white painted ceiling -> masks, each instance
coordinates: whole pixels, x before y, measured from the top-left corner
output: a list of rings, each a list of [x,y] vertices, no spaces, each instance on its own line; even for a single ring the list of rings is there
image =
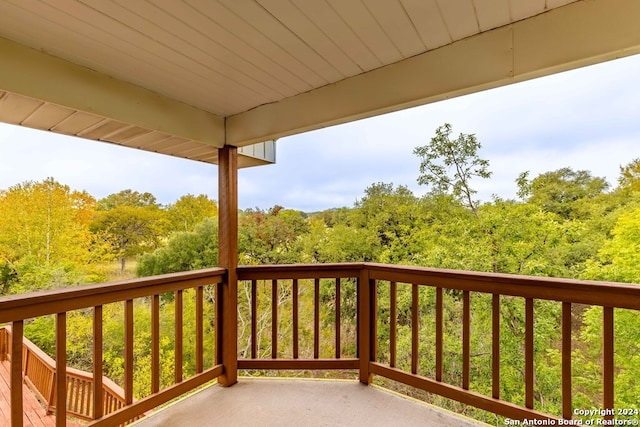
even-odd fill
[[[573,0],[89,0],[0,0],[0,121],[209,162],[217,161],[217,149],[225,143],[240,146],[408,106],[517,80],[517,52],[516,34],[528,34],[527,22],[555,11],[565,27]],[[460,79],[446,68],[440,72],[464,83],[426,91],[418,86],[414,100],[404,94],[411,81],[402,81],[412,67],[437,67],[440,54],[444,68],[462,54],[469,58],[469,69]],[[633,29],[625,27],[624,39],[575,58],[552,59],[549,65],[523,71],[522,75],[553,72],[555,66],[566,68],[604,59],[618,44],[634,51],[639,43]],[[505,72],[478,82],[473,81],[474,61],[497,62],[489,54],[504,55]],[[618,8],[632,3],[624,0],[578,0],[575,20],[601,13],[588,8],[606,8],[605,1]],[[555,30],[552,14],[549,19],[536,20],[534,31]],[[505,36],[475,47],[473,41],[485,33]],[[377,92],[381,82],[386,87],[374,100],[369,92]],[[480,65],[476,74],[481,75],[488,66]],[[521,21],[522,31],[513,29]]]

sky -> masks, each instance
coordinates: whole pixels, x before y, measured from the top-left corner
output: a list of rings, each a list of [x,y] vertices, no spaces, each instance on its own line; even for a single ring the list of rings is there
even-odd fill
[[[565,167],[590,171],[593,176],[604,177],[612,186],[616,185],[621,167],[640,157],[640,55],[613,61],[397,112],[280,139],[277,143],[277,163],[272,165],[239,170],[239,208],[268,208],[277,204],[288,208],[311,212],[342,206],[351,207],[371,184],[381,182],[407,186],[417,195],[424,195],[428,189],[417,184],[420,160],[413,154],[414,147],[426,144],[442,124],[451,123],[454,137],[460,133],[475,134],[482,145],[478,156],[489,161],[493,177],[471,182],[479,200],[490,201],[494,195],[504,198],[515,198],[517,188],[514,181],[521,172],[530,171],[530,177]],[[171,204],[184,194],[205,194],[217,200],[217,166],[24,128],[0,123],[0,190],[25,181],[41,181],[49,176],[75,190],[85,190],[98,199],[125,189],[152,193],[164,205]]]

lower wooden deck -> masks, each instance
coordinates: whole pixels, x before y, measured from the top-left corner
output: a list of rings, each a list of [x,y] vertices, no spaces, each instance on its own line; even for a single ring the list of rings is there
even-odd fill
[[[213,426],[260,427],[279,426],[302,426],[306,427],[325,426],[364,426],[368,427],[383,426],[424,427],[435,426],[466,427],[487,425],[387,391],[378,387],[368,386],[352,381],[241,378],[237,384],[228,388],[212,385],[138,421],[135,427],[178,426],[203,427]]]
[[[23,423],[24,427],[55,427],[56,420],[54,415],[47,415],[45,408],[23,382]],[[10,405],[10,364],[7,360],[0,362],[0,426],[6,426],[10,425],[10,416],[11,412]],[[67,420],[67,427],[76,427],[84,425],[78,422]]]

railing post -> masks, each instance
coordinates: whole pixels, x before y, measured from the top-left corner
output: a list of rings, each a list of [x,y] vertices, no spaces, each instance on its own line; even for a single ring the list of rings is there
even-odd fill
[[[222,286],[222,302],[221,324],[222,337],[220,341],[222,345],[221,353],[224,370],[218,382],[225,386],[231,386],[237,382],[237,301],[238,227],[238,212],[237,147],[225,146],[218,150],[219,168],[219,213],[218,217],[219,225],[219,266],[227,269],[227,280]]]
[[[104,415],[103,410],[104,401],[103,400],[103,333],[102,329],[103,323],[103,309],[102,305],[94,306],[93,319],[93,335],[94,339],[93,350],[93,381],[92,385],[93,399],[93,419],[99,419]]]
[[[22,344],[23,338],[23,320],[18,321],[14,321],[12,325],[11,361],[10,370],[11,407],[11,427],[23,427],[23,409],[22,366],[23,348]]]
[[[364,267],[361,271],[358,280],[358,329],[358,337],[359,379],[362,384],[370,384],[372,377],[369,367],[369,363],[371,359],[371,343],[370,339],[371,335],[371,314],[370,281],[368,268]]]
[[[55,383],[56,397],[56,427],[62,427],[66,426],[67,410],[66,406],[67,400],[66,356],[66,312],[56,314],[56,379]]]
[[[610,412],[603,418],[606,420],[612,420],[614,407],[614,369],[615,365],[614,360],[614,311],[613,307],[604,306],[603,309],[603,358],[602,362],[603,366],[603,408]]]

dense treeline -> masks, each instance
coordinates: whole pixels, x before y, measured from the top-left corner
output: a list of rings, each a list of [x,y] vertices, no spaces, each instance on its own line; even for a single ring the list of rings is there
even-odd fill
[[[126,261],[165,245],[169,236],[186,231],[192,231],[207,218],[214,218],[217,214],[217,204],[205,196],[185,195],[169,206],[161,206],[152,194],[126,190],[98,200],[87,193],[74,190],[50,178],[40,182],[26,182],[0,191],[0,294],[11,294],[81,284],[101,282],[125,275]],[[113,261],[119,262],[119,268],[115,275],[111,270]]]
[[[355,206],[308,213],[276,206],[269,209],[248,209],[239,212],[239,264],[271,264],[370,261],[491,272],[640,283],[640,158],[621,168],[619,180],[614,187],[587,171],[564,168],[531,178],[526,171],[517,178],[518,200],[496,198],[484,203],[474,200],[473,179],[490,178],[489,164],[476,156],[480,146],[473,135],[461,135],[452,141],[450,125],[439,128],[429,144],[414,151],[422,160],[418,181],[430,190],[419,198],[405,186],[379,182],[368,187]],[[137,260],[136,275],[143,276],[202,268],[217,265],[217,205],[205,196],[186,195],[170,206],[161,206],[151,194],[125,190],[100,200],[49,179],[42,182],[28,182],[0,191],[0,291],[5,294],[102,281],[126,274],[128,260]],[[574,312],[574,407],[600,408],[601,309],[578,306]],[[560,412],[560,304],[538,301],[536,307],[536,408],[553,413]],[[616,309],[616,407],[637,407],[640,393],[640,317],[637,312]],[[502,364],[502,397],[523,404],[523,371],[524,301],[505,298],[502,307]],[[491,329],[490,297],[474,296],[472,318],[472,389],[491,395],[490,339],[483,332]],[[445,310],[450,320],[445,333],[445,378],[454,381],[461,373],[460,331],[455,320],[461,316],[461,297],[452,292],[445,297]],[[105,309],[105,372],[117,381],[122,375],[122,339],[120,307]],[[80,368],[90,368],[90,318],[84,313],[70,314],[70,361]],[[428,326],[434,317],[431,290],[422,289],[421,301],[421,373],[433,374],[433,330]],[[137,397],[148,394],[148,320],[136,322]],[[398,354],[410,355],[410,326],[408,289],[399,289]],[[53,352],[53,319],[41,318],[26,326],[27,334],[47,351]],[[240,352],[247,352],[247,320],[244,315],[249,296],[241,285]],[[381,320],[381,359],[388,357],[388,324]],[[161,344],[164,356],[174,352],[168,326]],[[280,288],[281,305],[286,312],[290,290],[286,285]],[[332,299],[332,286],[323,284],[321,297],[328,305]],[[163,304],[163,323],[172,320],[172,304]],[[172,369],[168,360],[162,376],[170,384]],[[331,314],[324,314],[323,324],[331,334]],[[353,325],[345,323],[345,337],[353,333]],[[149,309],[136,310],[136,317],[148,316]],[[380,310],[388,309],[388,301],[381,297]],[[268,339],[259,350],[268,355]],[[270,319],[261,317],[261,331]],[[109,270],[116,261],[119,265],[115,273]],[[301,304],[309,297],[301,290]],[[289,327],[283,315],[282,331]],[[400,368],[410,362],[401,358]],[[472,413],[488,421],[492,418]],[[142,307],[149,302],[136,301]]]

